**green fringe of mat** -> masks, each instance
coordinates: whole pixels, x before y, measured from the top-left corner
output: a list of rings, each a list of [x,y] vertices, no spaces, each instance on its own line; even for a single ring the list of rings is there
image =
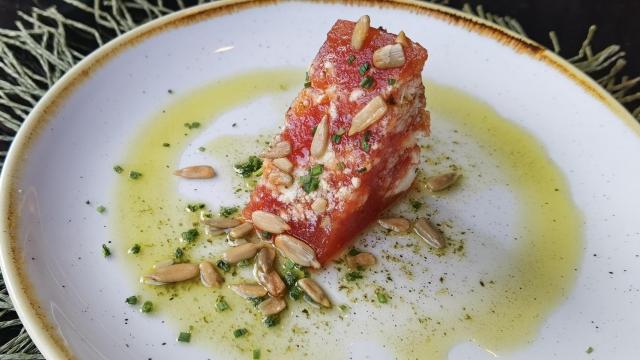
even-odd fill
[[[50,87],[67,71],[88,54],[110,40],[144,23],[184,8],[210,1],[166,0],[97,0],[91,1],[59,0],[58,8],[74,8],[75,17],[63,16],[55,6],[45,9],[33,8],[30,13],[18,12],[19,19],[15,24],[15,29],[0,29],[0,167],[4,162],[7,148],[30,111]],[[590,44],[596,32],[596,26],[591,26],[578,53],[566,59],[585,73],[590,75],[630,111],[636,119],[640,120],[640,93],[637,86],[640,77],[631,78],[622,74],[626,64],[624,51],[616,44],[594,52]],[[0,277],[0,331],[18,334],[0,347],[0,360],[13,359],[17,360],[44,359],[31,340],[16,315],[3,281]],[[462,10],[527,37],[526,33],[517,20],[507,16],[498,16],[488,12],[481,6],[473,7],[465,4]],[[561,50],[557,35],[552,30],[549,34],[552,49],[558,54]],[[446,0],[432,2],[447,5]]]

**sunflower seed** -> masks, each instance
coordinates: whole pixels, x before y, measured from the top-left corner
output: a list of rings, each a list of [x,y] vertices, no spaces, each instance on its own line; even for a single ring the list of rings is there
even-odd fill
[[[356,50],[360,50],[362,47],[366,38],[370,25],[370,19],[368,15],[363,15],[365,16],[360,17],[355,26],[352,35],[351,43],[352,47]]]
[[[291,144],[286,141],[282,141],[275,144],[269,148],[264,151],[260,156],[263,158],[273,159],[282,158],[290,155],[291,151]]]
[[[353,256],[347,256],[346,261],[349,268],[354,269],[364,267],[368,267],[372,266],[376,264],[376,258],[371,254],[366,252],[362,252],[358,254]]]
[[[141,276],[139,282],[146,285],[160,286],[168,284],[165,282],[160,282],[152,279],[147,276]]]
[[[400,32],[397,36],[396,40],[394,41],[399,44],[400,44],[405,47],[409,47],[410,45],[410,41],[404,32],[405,31],[400,31]]]
[[[298,279],[297,284],[312,300],[321,305],[328,308],[331,307],[331,303],[326,295],[322,289],[315,281],[309,278]]]
[[[266,246],[261,249],[258,253],[256,257],[256,265],[260,271],[266,273],[273,270],[274,261],[276,257],[276,253],[272,246]]]
[[[253,273],[258,283],[264,287],[270,295],[275,296],[279,296],[283,294],[286,289],[286,286],[276,271],[262,272],[256,263],[254,266]]]
[[[265,211],[258,210],[252,213],[252,220],[255,226],[263,230],[273,234],[278,234],[282,233],[291,229],[289,225],[279,216]]]
[[[242,297],[246,299],[253,298],[259,298],[264,296],[267,294],[267,290],[263,286],[256,284],[235,284],[228,287],[237,294]]]
[[[229,232],[229,236],[234,239],[237,239],[242,238],[248,235],[253,229],[253,225],[249,222],[245,222],[235,227]]]
[[[377,68],[382,69],[394,68],[403,66],[405,62],[405,58],[403,49],[401,44],[397,43],[398,44],[388,45],[378,49],[374,52],[372,61],[374,66]]]
[[[220,235],[226,232],[224,231],[226,230],[218,228],[206,225],[205,224],[204,230],[205,228],[205,235],[209,236],[213,236]]]
[[[263,246],[260,244],[249,243],[240,245],[227,250],[223,253],[222,258],[225,261],[229,263],[236,263],[254,257],[258,251]]]
[[[317,126],[310,147],[310,154],[317,159],[321,157],[325,152],[327,148],[329,137],[329,129],[327,117],[325,114]]]
[[[199,272],[198,266],[194,264],[188,263],[182,263],[178,264],[170,265],[155,269],[155,272],[151,274],[145,276],[145,278],[162,283],[171,283],[183,281],[191,279],[197,276]]]
[[[406,232],[410,229],[411,225],[409,221],[404,218],[399,217],[397,218],[390,218],[378,219],[378,224],[382,227],[388,230],[391,230],[395,232]]]
[[[316,259],[315,251],[308,245],[302,241],[295,238],[295,237],[287,235],[277,235],[274,241],[274,244],[278,250],[280,250],[284,255],[295,263],[302,266],[310,266],[317,269],[321,267],[320,263]]]
[[[379,95],[375,97],[354,116],[348,134],[350,136],[365,130],[383,117],[387,110],[387,105],[383,98]]]
[[[217,271],[213,265],[209,262],[204,261],[199,264],[200,275],[201,283],[206,287],[220,287],[224,281],[224,277]]]
[[[446,173],[434,176],[428,177],[426,180],[426,186],[428,190],[432,192],[436,192],[444,190],[450,187],[456,183],[460,176],[460,174],[454,172]]]
[[[267,178],[268,182],[274,185],[288,187],[292,185],[294,181],[293,177],[290,174],[283,172],[276,168],[272,169]]]
[[[274,166],[286,173],[291,173],[293,169],[294,165],[288,159],[283,157],[284,158],[278,158],[273,160],[273,162]]]
[[[215,228],[222,229],[226,229],[235,227],[241,224],[242,223],[240,220],[231,218],[217,217],[213,217],[215,218],[206,219],[202,221],[202,223],[208,226]]]
[[[425,218],[419,218],[414,224],[414,231],[428,244],[433,247],[438,248],[444,248],[446,245],[446,241],[442,234]]]
[[[281,297],[270,297],[259,304],[258,307],[262,314],[266,316],[277,314],[284,310],[286,307],[286,301]]]
[[[315,213],[320,214],[324,213],[326,210],[328,203],[326,199],[322,198],[318,198],[311,204],[311,208]]]
[[[190,179],[207,179],[215,177],[215,171],[211,166],[205,165],[200,165],[198,166],[193,166],[187,167],[174,171],[174,175],[179,176],[183,178]]]

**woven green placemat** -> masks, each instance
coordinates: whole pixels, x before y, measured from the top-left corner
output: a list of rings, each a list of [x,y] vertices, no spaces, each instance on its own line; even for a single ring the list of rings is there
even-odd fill
[[[64,16],[55,6],[45,9],[34,8],[28,13],[18,12],[18,19],[14,29],[0,29],[0,167],[4,162],[7,149],[23,121],[37,102],[52,85],[74,65],[91,52],[110,40],[144,23],[186,7],[209,2],[205,0],[176,0],[170,4],[157,0],[60,0],[59,6],[66,9]],[[640,81],[640,77],[632,78],[623,74],[626,63],[624,51],[617,45],[611,45],[596,51],[590,45],[597,27],[591,26],[578,53],[567,60],[597,81],[631,112],[636,119],[640,120],[640,95],[637,85]],[[43,359],[17,317],[3,281],[0,276],[0,332],[9,340],[0,346],[0,360],[13,359],[19,360],[34,359]],[[482,6],[472,7],[465,4],[461,10],[516,32],[526,37],[525,31],[515,19],[507,16],[498,16],[484,10]],[[557,35],[551,30],[549,37],[552,50],[560,54],[561,50]],[[432,1],[446,5],[446,0]]]

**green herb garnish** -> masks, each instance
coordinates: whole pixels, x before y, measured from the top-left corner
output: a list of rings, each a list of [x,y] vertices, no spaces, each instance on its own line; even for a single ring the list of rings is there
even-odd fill
[[[349,256],[355,256],[361,253],[361,251],[359,251],[359,250],[355,248],[351,248],[348,253]]]
[[[250,266],[251,264],[250,260],[246,259],[237,263],[238,266],[242,268],[245,268]]]
[[[423,203],[419,201],[415,200],[411,199],[413,200],[410,200],[411,207],[412,207],[414,211],[418,211],[423,205]]]
[[[115,165],[113,168],[114,171],[119,174],[123,172],[124,170],[124,168],[119,165]]]
[[[361,144],[360,144],[363,151],[368,152],[369,152],[371,146],[370,145],[371,132],[366,130],[361,138]]]
[[[378,291],[377,293],[376,291],[376,296],[379,303],[385,304],[388,302],[388,298],[386,294],[387,293],[381,292],[383,291]]]
[[[140,310],[143,313],[150,313],[153,309],[153,303],[150,301],[145,301],[142,306]]]
[[[304,87],[307,88],[311,87],[311,83],[308,72],[306,72],[305,78]]]
[[[201,203],[197,203],[199,204],[188,204],[185,209],[188,212],[196,212],[205,208],[205,204]]]
[[[342,171],[343,170],[346,168],[346,164],[344,162],[340,161],[339,163],[338,161],[337,168]]]
[[[216,308],[218,312],[222,312],[227,310],[231,308],[229,306],[228,304],[224,298],[224,296],[218,296],[218,297],[216,300]]]
[[[260,349],[254,349],[253,352],[253,360],[260,360],[261,356],[261,352]]]
[[[230,207],[226,207],[222,206],[219,211],[219,215],[223,217],[227,218],[236,213],[239,211],[239,207],[238,206]]]
[[[247,334],[248,332],[249,331],[245,328],[242,328],[234,330],[233,334],[235,338],[238,338],[243,336]]]
[[[111,251],[107,245],[106,244],[102,244],[102,252],[104,257],[109,257],[111,255]]]
[[[143,174],[137,171],[133,171],[133,170],[129,172],[129,177],[130,179],[135,180],[139,179],[142,175]]]
[[[234,165],[234,171],[244,178],[247,178],[251,176],[261,168],[263,164],[262,160],[256,156],[250,156],[246,162]]]
[[[198,238],[199,234],[198,230],[196,229],[190,229],[187,231],[182,233],[181,236],[182,240],[186,242],[190,243],[194,241]]]
[[[198,122],[193,122],[189,123],[185,123],[184,126],[189,129],[196,129],[200,127],[202,125]]]
[[[356,59],[355,55],[352,54],[351,56],[350,54],[347,60],[349,64],[352,64]]]
[[[290,288],[289,293],[290,298],[294,300],[298,300],[301,299],[304,294],[302,290],[297,286],[294,286]]]
[[[310,170],[308,175],[303,176],[299,178],[299,182],[300,182],[303,189],[306,193],[309,193],[315,191],[319,188],[320,181],[319,176],[322,174],[324,167],[321,163],[313,166]]]
[[[166,142],[161,145],[164,147],[170,147],[170,143],[166,143]]]
[[[130,296],[125,299],[125,302],[130,305],[136,305],[138,303],[138,299],[137,296]]]
[[[273,234],[267,231],[261,231],[260,235],[261,235],[262,238],[266,240],[271,239],[271,238],[273,235]]]
[[[191,333],[189,332],[180,332],[178,337],[177,340],[178,342],[182,342],[189,343],[191,338]]]
[[[359,67],[359,72],[361,76],[364,76],[366,72],[370,69],[370,65],[368,62],[363,64]]]
[[[106,207],[101,205],[96,208],[96,211],[101,214],[105,213],[107,209],[106,208]]]
[[[260,303],[264,301],[264,298],[262,297],[250,297],[252,298],[248,298],[247,300],[252,303],[254,307],[257,307]]]
[[[231,267],[230,268],[230,264],[223,260],[219,260],[216,264],[216,266],[225,272],[229,272]]]
[[[141,249],[141,247],[140,245],[136,243],[130,248],[129,248],[128,252],[131,254],[136,254],[140,253]]]
[[[309,175],[313,176],[317,176],[321,175],[324,169],[324,168],[323,164],[315,164],[310,170]]]
[[[395,79],[391,78],[387,79],[387,81],[388,85],[392,86],[395,85],[396,81]]]
[[[201,146],[202,147],[200,147],[197,149],[201,152],[203,152],[207,149],[206,148]]]
[[[374,79],[373,78],[369,76],[364,76],[366,77],[363,77],[359,84],[359,86],[365,89],[371,88],[372,87],[374,83]]]
[[[591,354],[594,350],[593,347],[589,346],[586,351],[587,354]]]
[[[174,255],[176,259],[180,259],[184,256],[184,252],[182,248],[177,248],[174,253]]]
[[[353,271],[355,272],[351,272],[346,275],[345,279],[350,282],[355,281],[359,279],[362,279],[363,277],[361,273],[357,271]]]
[[[263,324],[267,327],[273,327],[277,325],[279,321],[279,317],[278,319],[277,315],[269,315],[263,319]]]

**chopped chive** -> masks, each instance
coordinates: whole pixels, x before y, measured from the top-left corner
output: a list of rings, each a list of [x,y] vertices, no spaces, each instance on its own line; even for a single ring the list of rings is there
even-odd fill
[[[261,352],[260,349],[254,349],[252,359],[255,360],[260,360],[261,356]]]
[[[299,181],[302,185],[303,190],[307,193],[310,193],[317,190],[319,187],[320,182],[318,177],[314,176],[306,175],[299,178]]]
[[[361,76],[364,76],[366,72],[370,69],[370,65],[368,62],[363,64],[359,67],[359,72]]]
[[[101,214],[105,213],[107,209],[106,208],[106,207],[101,205],[96,208],[96,211]]]
[[[198,122],[193,122],[189,123],[184,123],[184,126],[189,129],[196,129],[200,127],[202,125]]]
[[[196,203],[198,204],[188,204],[185,209],[188,212],[197,212],[197,211],[205,208],[205,204],[201,203]]]
[[[263,324],[267,327],[273,327],[277,325],[279,321],[278,317],[275,315],[269,315],[263,319]]]
[[[366,77],[363,77],[359,84],[360,87],[367,89],[372,87],[374,83],[374,79],[373,78],[369,76],[364,76]]]
[[[109,257],[111,255],[111,251],[107,245],[106,244],[102,244],[102,252],[104,257]]]
[[[182,342],[189,343],[191,338],[191,333],[189,332],[180,332],[178,337],[177,340],[178,342]]]
[[[366,130],[361,139],[361,147],[363,151],[368,152],[369,152],[370,148],[370,144],[371,132]]]
[[[170,143],[166,143],[166,142],[161,145],[164,147],[170,147]]]
[[[587,354],[591,354],[594,350],[593,347],[589,346],[586,351]]]
[[[182,240],[189,243],[194,241],[198,238],[199,234],[198,230],[196,229],[190,229],[187,231],[182,233],[181,236]]]
[[[388,298],[386,294],[383,292],[382,291],[378,291],[377,293],[376,291],[376,296],[379,303],[385,304],[388,302]]]
[[[200,147],[197,149],[201,152],[203,152],[207,149],[206,148],[201,146],[202,147]]]
[[[143,174],[137,171],[133,171],[133,170],[129,172],[129,177],[130,179],[135,180],[139,179],[142,175]]]
[[[262,297],[251,297],[247,299],[250,302],[255,306],[253,307],[257,307],[260,303],[264,301],[264,298]]]
[[[311,82],[309,77],[309,73],[307,71],[305,77],[304,87],[307,88],[311,87]]]
[[[247,161],[234,165],[234,171],[242,177],[247,178],[251,176],[258,171],[262,167],[263,163],[261,159],[256,156],[250,156]]]
[[[140,253],[141,249],[141,247],[140,245],[136,243],[130,248],[129,248],[128,252],[131,254],[136,254]]]
[[[359,279],[362,279],[363,277],[361,273],[357,271],[353,271],[355,272],[351,272],[346,275],[346,280],[350,282],[355,281]]]
[[[177,248],[174,253],[174,255],[176,259],[180,259],[184,256],[184,252],[182,248]]]
[[[153,309],[153,303],[150,301],[145,301],[142,306],[140,310],[143,313],[150,313]]]
[[[341,140],[342,135],[337,134],[333,134],[332,137],[332,142],[335,144],[339,144]]]
[[[315,164],[310,170],[310,175],[313,176],[318,176],[322,174],[324,168],[323,164]]]
[[[396,79],[390,78],[388,79],[387,80],[388,85],[392,86],[395,85],[396,81]]]
[[[216,266],[225,272],[229,272],[230,270],[230,264],[223,260],[219,260],[216,264]]]
[[[247,334],[248,332],[249,331],[245,328],[242,328],[234,330],[233,334],[235,338],[238,338],[243,336]]]
[[[344,313],[349,312],[351,308],[349,306],[345,304],[341,304],[340,306],[339,304],[339,310]]]
[[[411,199],[410,202],[411,206],[415,212],[416,211],[419,210],[423,205],[423,203],[419,201]]]
[[[229,306],[228,304],[224,298],[224,296],[218,296],[217,300],[216,301],[216,308],[218,312],[222,312],[227,310],[231,308]]]
[[[290,288],[289,293],[290,298],[294,300],[298,300],[302,298],[303,294],[303,292],[298,286],[294,286]]]
[[[115,165],[113,168],[114,171],[119,174],[123,172],[124,170],[124,168],[119,165]]]
[[[355,256],[361,253],[358,249],[355,248],[351,248],[348,253],[349,256]]]
[[[138,303],[138,299],[137,296],[134,295],[134,296],[127,297],[125,300],[126,303],[130,305],[136,305]]]
[[[355,55],[351,54],[351,56],[350,54],[347,60],[349,64],[352,64],[356,59]]]
[[[227,218],[236,213],[239,211],[239,206],[229,207],[222,206],[219,211],[219,215],[223,217]]]

